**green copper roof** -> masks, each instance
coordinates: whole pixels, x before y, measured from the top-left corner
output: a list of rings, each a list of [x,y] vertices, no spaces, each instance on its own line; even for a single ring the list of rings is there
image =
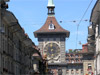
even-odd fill
[[[53,4],[53,0],[48,0],[48,7],[53,6],[51,7],[55,7],[54,2]]]

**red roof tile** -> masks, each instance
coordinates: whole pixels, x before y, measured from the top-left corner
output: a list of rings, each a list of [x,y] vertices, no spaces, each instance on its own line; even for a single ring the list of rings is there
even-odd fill
[[[35,37],[37,37],[37,34],[40,33],[65,33],[67,38],[68,37],[69,37],[70,32],[62,28],[58,23],[55,17],[53,15],[52,17],[48,17],[44,25],[38,30],[34,32]],[[49,29],[49,26],[51,23],[52,20],[52,23],[55,27],[55,29]]]

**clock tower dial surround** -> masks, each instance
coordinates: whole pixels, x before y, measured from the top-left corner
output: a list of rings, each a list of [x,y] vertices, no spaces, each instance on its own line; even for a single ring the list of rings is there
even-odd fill
[[[60,52],[60,47],[57,43],[51,42],[52,43],[47,43],[44,48],[45,52],[47,55],[48,59],[53,58],[55,58],[59,56]]]

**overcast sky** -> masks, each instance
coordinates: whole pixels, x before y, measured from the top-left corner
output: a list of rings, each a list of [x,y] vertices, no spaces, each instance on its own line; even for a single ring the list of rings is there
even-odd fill
[[[47,14],[47,8],[48,0],[10,0],[10,1],[9,3],[8,1],[9,7],[8,11],[9,10],[14,13],[14,14],[18,20],[21,26],[24,28],[26,33],[28,33],[29,36],[36,45],[38,45],[38,42],[36,38],[34,37],[33,32],[39,29],[45,22],[48,15]],[[55,8],[55,16],[59,24],[65,29],[70,31],[70,35],[69,40],[67,37],[66,42],[66,50],[71,49],[76,49],[76,40],[77,30],[77,26],[79,22],[79,21],[82,17],[86,10],[92,0],[54,0]],[[79,44],[79,41],[83,44],[87,43],[88,28],[89,24],[90,15],[93,7],[96,1],[97,0],[93,0],[93,1],[87,12],[82,21],[79,27],[78,35],[77,48],[77,49],[81,49],[82,47],[83,46]],[[77,22],[73,23],[75,22],[71,22],[75,20]],[[88,19],[88,21],[84,21],[84,20]],[[62,21],[62,23],[59,22]]]

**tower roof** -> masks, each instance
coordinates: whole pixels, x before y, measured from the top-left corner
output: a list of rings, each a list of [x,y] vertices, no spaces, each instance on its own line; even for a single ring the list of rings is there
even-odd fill
[[[55,7],[55,6],[53,2],[53,0],[48,0],[48,4],[47,7]]]
[[[63,34],[67,36],[65,37],[69,37],[70,32],[62,28],[58,23],[54,15],[55,14],[54,11],[55,6],[53,2],[53,0],[48,0],[48,7],[47,5],[48,11],[48,16],[46,21],[44,25],[38,30],[34,32],[35,37],[38,37],[38,34]]]
[[[60,34],[58,33],[66,34],[66,37],[69,37],[70,32],[64,29],[60,26],[56,20],[55,16],[50,16],[52,17],[47,17],[47,19],[44,25],[38,30],[34,32],[35,37],[38,37],[37,34],[47,34],[45,33],[50,34]],[[51,24],[51,21],[54,26],[54,29],[49,29],[49,25]]]

